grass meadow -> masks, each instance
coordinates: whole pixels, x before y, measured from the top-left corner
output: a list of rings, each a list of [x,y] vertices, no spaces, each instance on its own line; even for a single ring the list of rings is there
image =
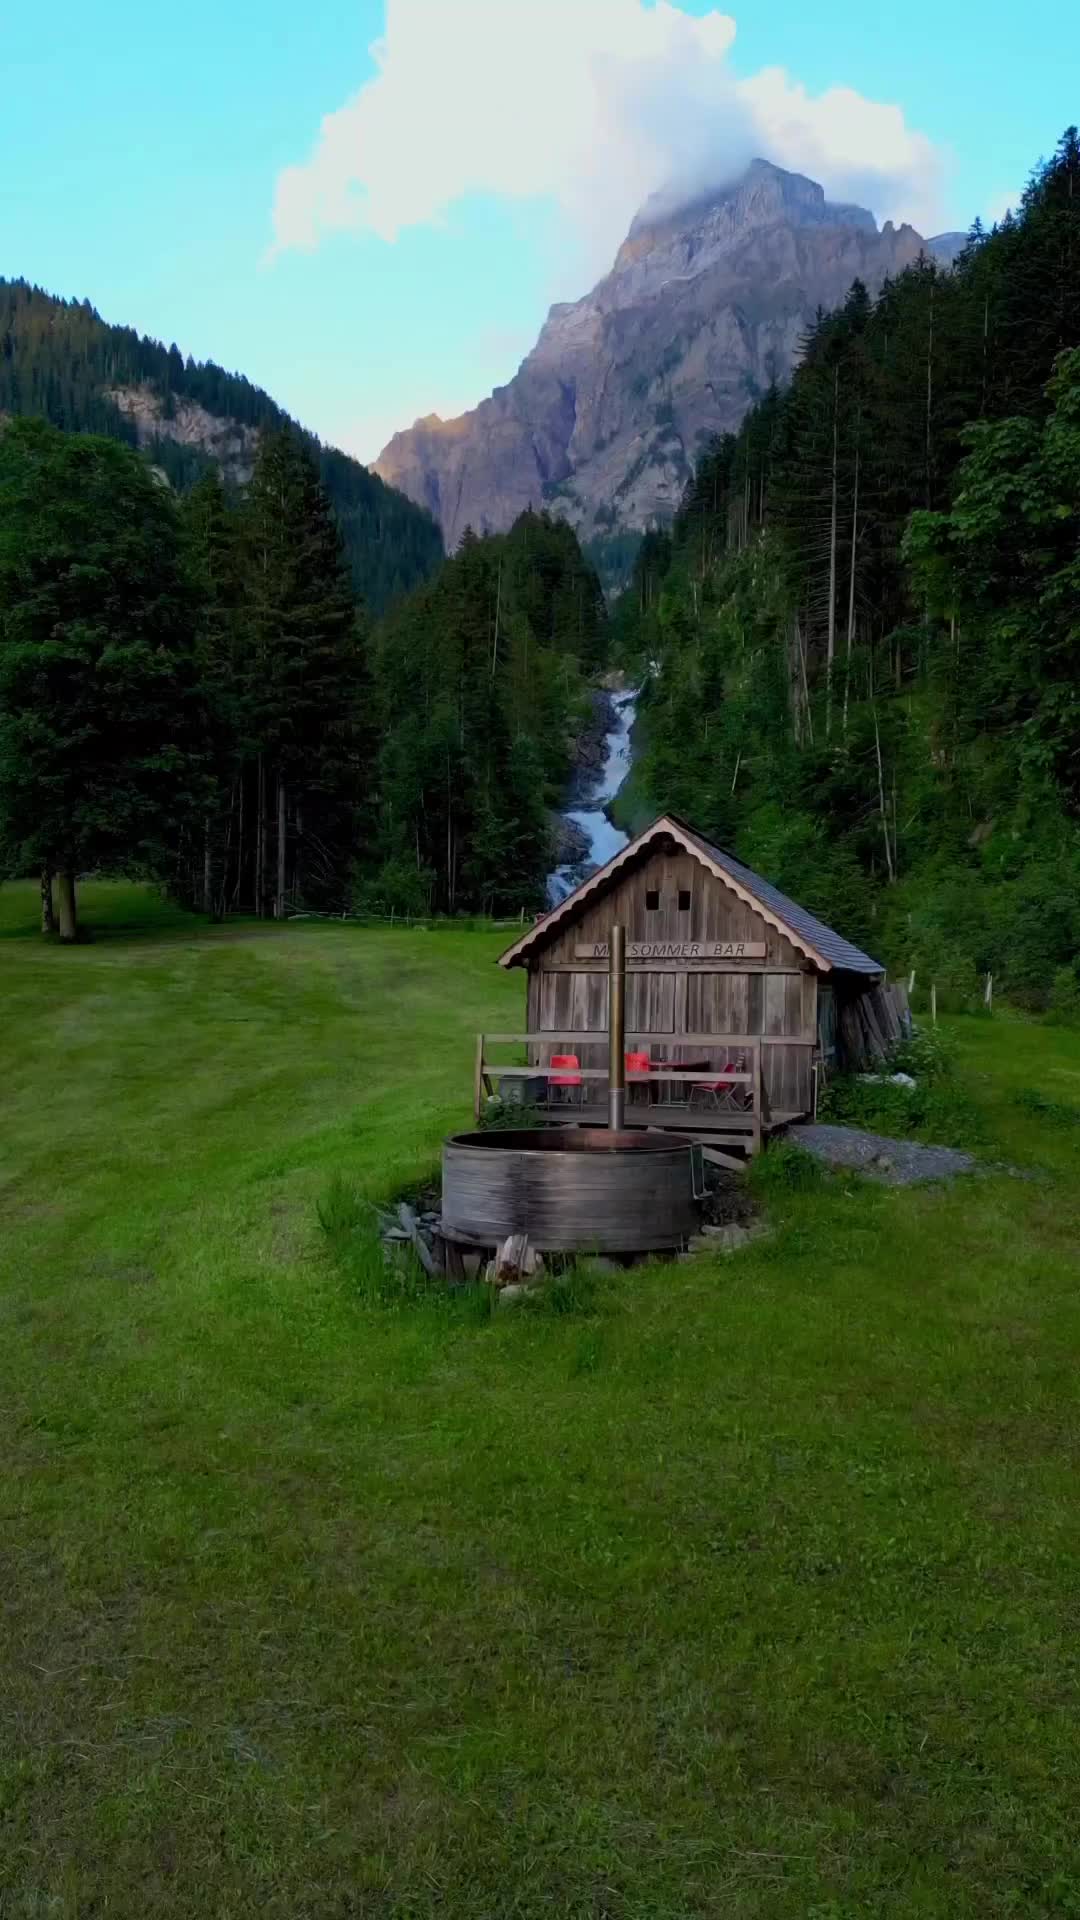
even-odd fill
[[[242,1920],[697,1920],[1080,1916],[1080,1033],[1008,1017],[953,1022],[959,1079],[991,1171],[949,1187],[892,1192],[844,1179],[803,1188],[759,1177],[776,1234],[735,1257],[628,1272],[566,1314],[451,1315],[439,1300],[372,1300],[318,1223],[327,1190],[385,1199],[433,1170],[442,1133],[469,1118],[474,1031],[521,1020],[521,979],[497,971],[498,931],[395,932],[326,924],[204,926],[133,887],[100,884],[83,892],[92,941],[69,952],[40,941],[34,888],[0,889],[0,1913],[4,1920]]]

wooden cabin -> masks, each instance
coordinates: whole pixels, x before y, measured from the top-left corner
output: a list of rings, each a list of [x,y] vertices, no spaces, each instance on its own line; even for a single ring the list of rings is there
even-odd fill
[[[477,1056],[477,1106],[498,1082],[504,1095],[517,1079],[556,1118],[604,1121],[607,1095],[608,939],[612,925],[623,923],[627,939],[626,1051],[648,1056],[648,1072],[630,1076],[627,1119],[652,1126],[669,1126],[754,1152],[763,1131],[814,1111],[818,1063],[835,1058],[841,1005],[876,988],[885,979],[883,966],[673,815],[664,815],[526,932],[501,957],[500,965],[527,971],[527,1034],[481,1036]],[[573,1055],[580,1064],[580,1085],[558,1078],[548,1087],[552,1055]],[[527,1065],[500,1068],[495,1053],[515,1043],[526,1048]]]

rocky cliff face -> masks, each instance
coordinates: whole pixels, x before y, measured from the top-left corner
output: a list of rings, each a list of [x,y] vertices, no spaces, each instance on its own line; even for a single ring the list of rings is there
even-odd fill
[[[258,446],[258,431],[234,420],[213,415],[197,402],[187,399],[175,400],[170,411],[161,397],[150,385],[105,389],[105,396],[134,424],[140,447],[145,448],[162,439],[205,453],[218,463],[226,477],[236,485],[245,487],[251,478]]]
[[[546,504],[572,521],[586,539],[613,527],[642,529],[673,514],[701,445],[718,432],[735,429],[757,396],[791,373],[802,334],[818,308],[839,305],[857,277],[873,291],[933,246],[908,226],[878,228],[871,212],[828,202],[818,184],[759,160],[733,185],[690,206],[673,208],[658,196],[639,213],[609,275],[581,302],[553,307],[538,341],[513,380],[473,411],[451,422],[432,415],[394,437],[374,465],[379,476],[434,513],[452,550],[469,524],[479,532],[503,530],[526,508]]]

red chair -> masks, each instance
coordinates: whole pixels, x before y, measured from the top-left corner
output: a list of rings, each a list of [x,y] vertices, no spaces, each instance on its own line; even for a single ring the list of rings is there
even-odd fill
[[[650,1074],[651,1062],[649,1053],[640,1051],[629,1051],[624,1055],[626,1083],[632,1095],[633,1087],[644,1085],[646,1089],[646,1100],[650,1099]]]
[[[696,1081],[691,1084],[689,1106],[693,1108],[698,1095],[703,1096],[704,1104],[717,1111],[745,1111],[752,1103],[750,1091],[745,1082],[722,1078],[715,1081]],[[745,1072],[745,1057],[741,1056],[736,1060],[729,1061],[722,1071],[725,1075]]]
[[[572,1054],[552,1054],[548,1074],[549,1093],[556,1093],[560,1104],[582,1105],[584,1084],[581,1074],[579,1056]]]

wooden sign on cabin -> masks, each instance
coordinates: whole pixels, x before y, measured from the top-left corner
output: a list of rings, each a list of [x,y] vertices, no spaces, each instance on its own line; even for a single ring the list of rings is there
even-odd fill
[[[708,962],[726,961],[731,962],[765,960],[767,949],[765,941],[660,941],[650,942],[632,941],[627,943],[627,965],[642,964],[659,961]],[[600,942],[576,945],[575,956],[581,960],[607,961],[609,955],[608,942]]]

